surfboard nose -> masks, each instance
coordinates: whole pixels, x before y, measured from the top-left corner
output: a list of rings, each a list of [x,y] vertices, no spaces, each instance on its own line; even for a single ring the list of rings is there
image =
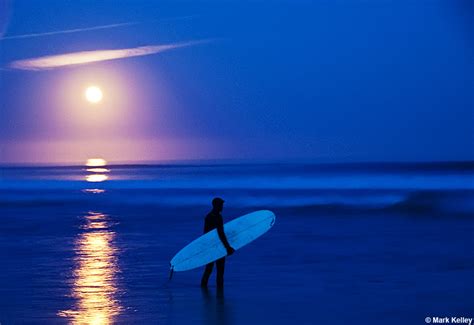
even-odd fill
[[[270,224],[270,227],[273,227],[274,223],[275,225],[276,217],[274,216]]]
[[[272,219],[270,223],[270,227],[273,227],[274,223],[275,225],[276,218],[275,214],[272,211],[268,210],[262,210],[260,211],[256,211],[264,214],[265,214],[271,217]]]

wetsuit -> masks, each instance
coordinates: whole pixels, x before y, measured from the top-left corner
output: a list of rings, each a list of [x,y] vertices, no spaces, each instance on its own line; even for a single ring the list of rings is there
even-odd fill
[[[223,219],[220,213],[212,211],[205,217],[204,230],[204,234],[214,229],[217,229],[218,235],[223,244],[226,248],[230,247],[224,232],[223,223]],[[223,288],[224,279],[225,257],[224,257],[215,261],[217,270],[217,274],[216,281],[217,287]],[[212,263],[207,264],[201,281],[201,286],[207,286],[208,280],[212,272],[213,268],[214,262],[210,262]]]

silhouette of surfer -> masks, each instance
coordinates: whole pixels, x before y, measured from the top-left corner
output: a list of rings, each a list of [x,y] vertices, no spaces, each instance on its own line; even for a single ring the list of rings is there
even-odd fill
[[[224,232],[223,223],[223,219],[221,213],[223,209],[224,200],[220,198],[214,198],[212,201],[213,208],[207,215],[205,219],[204,230],[204,234],[214,229],[217,229],[217,232],[220,239],[227,251],[227,255],[232,255],[235,251],[230,245]],[[215,261],[217,270],[216,283],[218,288],[223,288],[224,280],[225,257],[224,257]],[[201,281],[201,287],[206,288],[208,283],[208,281],[213,269],[214,261],[206,265]]]

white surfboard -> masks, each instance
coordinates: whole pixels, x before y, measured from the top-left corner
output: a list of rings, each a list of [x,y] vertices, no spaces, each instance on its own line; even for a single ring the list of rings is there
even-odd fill
[[[179,251],[173,258],[170,263],[170,271],[185,271],[200,267],[214,261],[227,255],[226,249],[219,238],[216,228],[196,239]],[[275,220],[275,216],[273,212],[266,210],[262,210],[247,214],[224,224],[224,231],[230,245],[237,250],[258,238],[269,230],[274,224]]]

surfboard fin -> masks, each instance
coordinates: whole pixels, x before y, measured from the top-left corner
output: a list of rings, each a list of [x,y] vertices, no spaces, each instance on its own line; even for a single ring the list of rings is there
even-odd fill
[[[170,267],[169,280],[171,280],[174,272],[174,270],[173,266],[170,265]]]

